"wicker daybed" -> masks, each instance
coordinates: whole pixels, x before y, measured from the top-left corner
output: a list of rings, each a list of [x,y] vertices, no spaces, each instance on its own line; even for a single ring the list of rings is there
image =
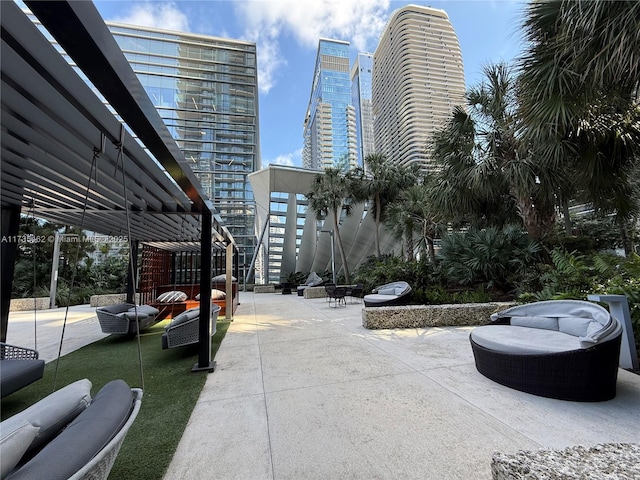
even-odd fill
[[[604,401],[615,397],[622,329],[620,323],[604,308],[594,303],[574,300],[561,300],[539,302],[510,308],[492,315],[493,323],[475,328],[469,336],[478,371],[486,377],[503,385],[531,394],[564,400],[581,401]]]
[[[412,292],[412,288],[407,282],[401,281],[386,284],[375,288],[371,294],[365,295],[363,299],[365,307],[396,306],[401,305],[405,305],[409,302]]]

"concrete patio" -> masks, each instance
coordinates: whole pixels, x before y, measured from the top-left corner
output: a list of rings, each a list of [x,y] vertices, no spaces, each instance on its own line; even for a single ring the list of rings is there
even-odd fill
[[[241,293],[239,308],[216,357],[218,368],[209,376],[166,475],[165,480],[203,478],[254,480],[315,479],[491,479],[490,465],[492,453],[617,442],[638,442],[640,438],[640,376],[619,369],[617,398],[604,403],[576,403],[537,397],[503,387],[477,373],[468,339],[471,327],[455,327],[373,331],[362,328],[362,303],[333,309],[324,299],[307,299],[293,295]],[[87,318],[94,310],[86,308],[74,321],[82,326],[81,334],[73,334],[75,348],[103,336],[95,319]],[[29,327],[34,313],[11,312],[8,342],[29,343]],[[38,331],[39,349],[49,348],[44,329],[58,342],[60,329],[53,325]],[[45,312],[37,312],[39,325]]]

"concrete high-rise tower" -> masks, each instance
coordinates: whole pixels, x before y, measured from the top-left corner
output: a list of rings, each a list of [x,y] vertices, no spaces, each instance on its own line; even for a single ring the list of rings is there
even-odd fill
[[[328,167],[338,167],[346,170],[354,168],[357,164],[356,119],[355,109],[351,102],[351,92],[349,42],[336,40],[320,39],[318,49],[310,99],[304,122],[304,144],[302,156],[302,163],[305,168],[321,170]]]
[[[374,55],[372,88],[375,146],[376,152],[386,154],[389,160],[404,165],[418,164],[424,172],[434,169],[427,161],[426,146],[431,134],[446,120],[455,106],[464,104],[465,86],[462,56],[457,36],[445,11],[424,6],[408,5],[395,11],[384,29]]]

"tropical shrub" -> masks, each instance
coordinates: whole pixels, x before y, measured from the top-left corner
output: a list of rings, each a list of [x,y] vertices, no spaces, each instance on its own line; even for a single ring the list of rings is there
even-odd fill
[[[434,264],[425,259],[414,261],[408,261],[402,257],[389,255],[380,257],[371,256],[354,274],[354,282],[363,284],[364,292],[367,293],[377,286],[396,281],[405,281],[412,286],[414,302],[421,297],[419,291],[424,291],[436,285],[444,286],[446,284],[438,264]]]
[[[440,255],[443,271],[449,281],[459,285],[471,285],[482,284],[489,288],[495,288],[505,292],[512,291],[526,270],[536,263],[541,247],[517,226],[508,226],[501,229],[496,228],[472,229],[464,233],[453,233],[442,237]]]
[[[525,302],[546,300],[569,299],[585,300],[589,294],[621,294],[626,296],[628,300],[637,344],[640,345],[640,255],[634,254],[627,258],[609,254],[580,255],[557,248],[550,252],[552,265],[539,265],[536,271],[523,281],[519,289],[524,292],[519,296],[519,300]]]

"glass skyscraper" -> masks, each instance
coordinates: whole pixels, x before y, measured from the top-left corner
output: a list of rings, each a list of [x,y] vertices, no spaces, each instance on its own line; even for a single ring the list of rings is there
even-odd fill
[[[257,72],[255,43],[106,22],[110,30],[202,185],[239,247],[242,263],[248,263],[253,255],[255,234],[254,230],[255,202],[247,175],[261,168],[259,145]]]
[[[349,42],[336,40],[320,39],[318,49],[310,98],[304,122],[304,144],[302,158],[303,167],[319,170],[329,167],[337,167],[348,170],[357,166],[356,116],[355,109],[351,102],[351,91]]]
[[[364,167],[364,157],[375,152],[372,104],[372,85],[373,53],[358,53],[357,57],[351,70],[352,94],[352,103],[355,107],[356,117],[357,151],[357,163]]]

